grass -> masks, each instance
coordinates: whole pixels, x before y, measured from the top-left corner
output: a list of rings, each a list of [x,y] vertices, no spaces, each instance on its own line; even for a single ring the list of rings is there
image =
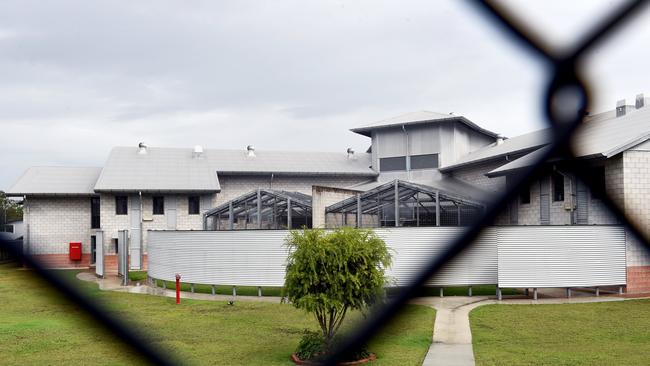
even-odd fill
[[[316,330],[317,324],[309,315],[286,304],[238,301],[231,307],[224,302],[184,300],[181,305],[174,305],[174,299],[154,296],[99,291],[96,285],[75,280],[76,271],[57,271],[58,274],[72,281],[108,311],[145,335],[150,343],[181,361],[190,364],[257,365],[291,365],[287,358],[297,345],[304,329]],[[106,333],[76,306],[71,304],[33,276],[31,271],[17,269],[9,265],[0,265],[0,302],[3,306],[0,321],[0,363],[12,365],[34,364],[109,365],[135,364],[139,363],[134,353],[126,348],[112,335]],[[379,355],[374,365],[420,365],[430,344],[435,311],[427,307],[410,305],[369,344],[369,349]],[[361,316],[357,313],[353,313],[347,326],[351,327]]]
[[[621,302],[547,305],[488,305],[477,308],[470,313],[474,350],[477,365],[648,365],[650,358],[650,300],[630,300]]]

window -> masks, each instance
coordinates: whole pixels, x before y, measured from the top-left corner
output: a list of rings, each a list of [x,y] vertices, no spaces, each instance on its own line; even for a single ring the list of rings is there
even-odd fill
[[[162,196],[154,196],[153,199],[153,215],[164,215],[164,197]]]
[[[438,154],[426,154],[422,155],[416,155],[410,156],[410,169],[431,169],[438,168],[439,164],[438,159]]]
[[[189,196],[188,199],[188,214],[191,215],[195,215],[199,214],[200,210],[200,197],[198,196]]]
[[[91,200],[91,228],[94,229],[99,229],[100,227],[100,198],[98,197],[92,197]]]
[[[590,175],[588,184],[589,184],[591,191],[591,197],[594,199],[600,199],[604,197],[606,192],[605,173],[605,167],[603,166],[593,168]]]
[[[10,233],[14,233],[14,226],[12,225],[6,225],[5,228],[5,232]]]
[[[528,185],[523,187],[519,194],[519,198],[520,204],[530,204],[531,201],[530,186],[529,187]]]
[[[116,205],[116,215],[127,215],[128,213],[128,197],[126,196],[117,196],[115,197]]]
[[[380,158],[380,171],[406,171],[406,156],[399,156],[401,157],[396,157]]]
[[[117,238],[113,238],[112,241],[114,247],[114,251],[116,255],[117,254],[119,253],[119,249],[118,240]]]
[[[557,172],[554,172],[552,176],[553,188],[553,201],[564,201],[564,176]]]

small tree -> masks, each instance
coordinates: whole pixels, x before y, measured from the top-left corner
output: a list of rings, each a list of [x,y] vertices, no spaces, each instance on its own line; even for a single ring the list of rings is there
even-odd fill
[[[377,297],[382,295],[385,279],[385,268],[391,265],[391,257],[383,240],[376,236],[372,230],[366,230],[350,228],[342,228],[329,233],[316,229],[305,229],[301,231],[292,231],[286,242],[290,249],[286,271],[285,287],[288,298],[294,306],[314,314],[320,326],[326,349],[330,348],[333,338],[343,322],[348,310],[364,310],[376,301]]]

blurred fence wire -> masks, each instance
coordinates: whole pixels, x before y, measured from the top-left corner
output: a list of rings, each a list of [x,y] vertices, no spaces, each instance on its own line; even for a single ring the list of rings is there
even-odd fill
[[[562,157],[579,178],[589,185],[588,172],[574,160],[575,156],[570,147],[570,141],[581,122],[590,104],[590,90],[587,82],[580,72],[581,65],[590,52],[636,14],[648,1],[634,0],[626,3],[613,11],[580,39],[575,46],[567,51],[560,51],[542,41],[541,37],[527,28],[525,23],[497,1],[476,1],[471,3],[514,41],[551,66],[544,101],[546,121],[553,130],[554,139],[545,153],[540,155],[534,164],[522,170],[508,185],[508,190],[491,202],[483,214],[472,223],[463,234],[453,241],[443,253],[429,261],[421,270],[414,281],[390,298],[387,303],[379,306],[346,339],[325,363],[332,365],[372,338],[407,302],[426,281],[437,273],[445,263],[451,260],[469,246],[485,227],[492,224],[493,220],[516,196],[520,189],[539,177],[541,165],[550,157]],[[136,333],[121,320],[107,313],[81,291],[46,269],[37,261],[23,254],[19,246],[6,241],[1,241],[3,255],[11,255],[33,269],[36,274],[121,340],[144,360],[157,365],[176,364],[180,361],[161,349],[154,348],[145,336]],[[604,202],[632,234],[636,235],[646,247],[650,248],[647,239],[639,229],[609,197],[603,197]]]

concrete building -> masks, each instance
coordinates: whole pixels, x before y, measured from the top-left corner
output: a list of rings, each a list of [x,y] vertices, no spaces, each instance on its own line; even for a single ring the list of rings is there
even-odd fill
[[[350,130],[370,138],[367,152],[342,151],[337,153],[258,151],[251,146],[241,150],[185,149],[140,146],[113,148],[103,168],[31,167],[6,193],[25,198],[25,251],[56,267],[88,266],[93,264],[93,254],[98,245],[104,246],[106,268],[114,267],[110,256],[116,254],[118,231],[129,230],[132,267],[146,267],[148,230],[225,230],[293,228],[303,226],[335,227],[342,225],[369,227],[394,226],[462,226],[471,222],[495,193],[505,190],[516,175],[544,152],[552,137],[551,130],[542,130],[508,139],[484,129],[462,116],[418,111]],[[606,191],[641,227],[648,227],[650,200],[650,111],[641,95],[635,105],[588,117],[572,144],[576,153],[592,173],[590,187],[578,180],[565,162],[557,158],[546,161],[541,178],[522,191],[506,212],[495,218],[495,225],[615,225],[620,221],[608,212],[601,199]],[[650,254],[630,235],[626,235],[628,291],[650,291]],[[68,242],[82,242],[84,254],[81,261],[70,261],[67,256]]]

